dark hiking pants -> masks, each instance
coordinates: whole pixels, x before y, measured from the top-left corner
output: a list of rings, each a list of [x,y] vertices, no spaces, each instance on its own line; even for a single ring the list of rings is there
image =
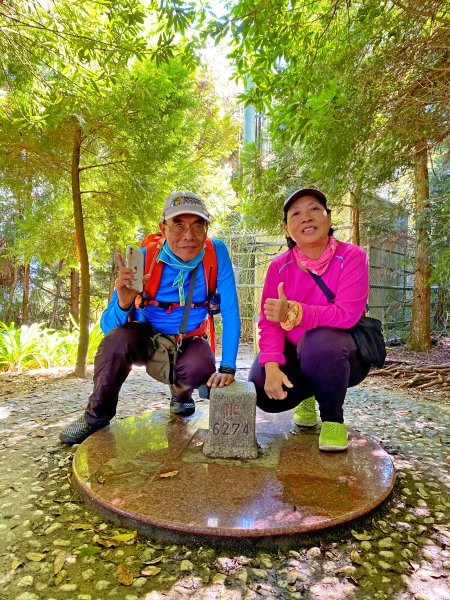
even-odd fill
[[[322,421],[329,421],[343,423],[343,407],[347,389],[363,381],[369,372],[370,366],[359,357],[353,338],[347,331],[329,327],[319,327],[304,334],[297,347],[286,341],[284,353],[287,363],[280,367],[294,386],[286,391],[288,396],[283,400],[269,399],[264,390],[265,378],[265,368],[259,364],[257,356],[250,370],[249,378],[255,385],[257,393],[257,406],[266,412],[278,413],[294,408],[304,399],[314,396],[318,402]]]
[[[98,349],[94,363],[94,388],[89,400],[86,410],[86,419],[91,425],[98,426],[106,425],[115,415],[120,389],[130,372],[133,365],[145,365],[147,360],[147,348],[152,329],[145,323],[131,322],[113,329],[104,337]],[[172,395],[180,399],[191,397],[193,389],[206,382],[210,375],[215,372],[215,359],[207,340],[198,336],[185,338],[182,343],[175,367],[175,383],[170,386]]]

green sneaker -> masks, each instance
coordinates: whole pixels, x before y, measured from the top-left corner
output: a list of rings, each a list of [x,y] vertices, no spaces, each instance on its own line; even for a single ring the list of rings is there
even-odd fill
[[[293,418],[294,423],[299,426],[306,427],[314,427],[317,423],[316,409],[315,406],[316,402],[314,397],[311,397],[304,400],[294,409]]]
[[[319,439],[319,449],[323,451],[342,451],[348,449],[348,440],[347,429],[344,424],[333,422],[323,422]]]

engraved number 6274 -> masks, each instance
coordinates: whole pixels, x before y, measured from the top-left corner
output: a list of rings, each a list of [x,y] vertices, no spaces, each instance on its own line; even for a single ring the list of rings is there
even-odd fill
[[[216,435],[222,434],[223,435],[229,435],[233,436],[237,434],[240,428],[243,434],[249,434],[249,427],[247,423],[241,427],[241,423],[215,422],[213,425],[212,430],[213,434]]]

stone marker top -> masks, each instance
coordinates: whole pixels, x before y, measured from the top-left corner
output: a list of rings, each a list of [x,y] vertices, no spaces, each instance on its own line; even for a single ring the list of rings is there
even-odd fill
[[[213,458],[253,459],[258,457],[258,449],[255,434],[256,404],[256,393],[254,384],[250,382],[236,381],[229,386],[212,388],[210,394],[209,423],[209,431],[203,447],[203,453],[207,456]]]

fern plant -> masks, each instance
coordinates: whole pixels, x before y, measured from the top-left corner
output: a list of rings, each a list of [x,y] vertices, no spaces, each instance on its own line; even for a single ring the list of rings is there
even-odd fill
[[[45,328],[43,324],[33,324],[29,326],[23,325],[19,328],[15,328],[15,322],[8,325],[0,321],[0,371],[18,371],[32,369],[74,365],[76,363],[79,327],[73,322],[74,327],[73,331],[57,331]],[[89,342],[88,363],[93,362],[94,357],[103,336],[99,323],[96,323],[90,327]]]

